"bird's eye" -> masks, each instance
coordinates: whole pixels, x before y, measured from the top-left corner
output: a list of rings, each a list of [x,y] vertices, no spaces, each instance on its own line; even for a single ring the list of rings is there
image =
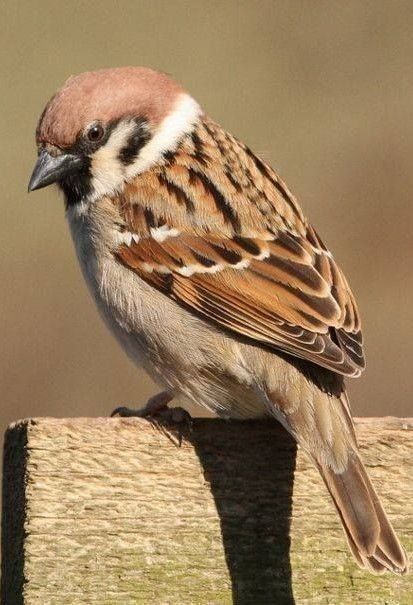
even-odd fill
[[[90,127],[89,128],[86,133],[86,136],[89,141],[94,143],[98,142],[103,138],[104,134],[104,129],[102,125],[100,124],[95,124]]]

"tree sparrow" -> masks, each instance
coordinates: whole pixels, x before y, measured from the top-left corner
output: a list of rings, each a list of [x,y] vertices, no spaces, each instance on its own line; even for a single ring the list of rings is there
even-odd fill
[[[167,390],[157,403],[162,406],[178,393],[224,417],[247,418],[271,415],[279,420],[311,458],[321,474],[340,516],[351,550],[359,566],[380,574],[387,569],[400,574],[407,571],[407,558],[382,507],[359,456],[344,380],[345,376],[358,377],[364,367],[360,321],[354,297],[341,270],[313,227],[308,223],[296,199],[275,172],[246,146],[208,117],[193,98],[165,74],[143,68],[127,67],[86,73],[70,78],[48,103],[40,119],[36,134],[39,156],[29,184],[29,191],[56,183],[63,192],[67,216],[82,271],[101,314],[127,353]]]

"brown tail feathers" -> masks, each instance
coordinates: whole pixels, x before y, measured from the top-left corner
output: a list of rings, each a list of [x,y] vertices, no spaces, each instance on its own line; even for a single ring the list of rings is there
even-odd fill
[[[351,550],[359,566],[379,575],[387,570],[403,575],[408,569],[408,562],[406,554],[394,532],[364,467],[357,453],[353,450],[349,453],[348,465],[345,471],[337,474],[331,467],[317,465],[339,513]]]

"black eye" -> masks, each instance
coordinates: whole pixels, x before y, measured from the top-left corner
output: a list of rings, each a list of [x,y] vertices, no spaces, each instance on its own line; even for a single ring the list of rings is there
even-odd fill
[[[86,135],[87,139],[91,142],[95,143],[100,141],[103,137],[105,132],[103,126],[100,124],[94,124],[87,130]]]

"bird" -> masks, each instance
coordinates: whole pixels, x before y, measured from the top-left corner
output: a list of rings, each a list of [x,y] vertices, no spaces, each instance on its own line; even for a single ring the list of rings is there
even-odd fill
[[[365,366],[360,318],[355,299],[344,275],[328,248],[305,216],[297,200],[276,172],[246,145],[215,122],[182,86],[167,74],[144,67],[119,67],[87,72],[69,78],[44,107],[36,131],[38,157],[29,184],[29,192],[55,183],[63,194],[66,215],[82,272],[102,317],[128,355],[163,388],[143,409],[142,415],[158,413],[176,396],[200,404],[222,417],[242,419],[272,416],[284,426],[317,467],[338,511],[350,549],[358,566],[378,574],[388,571],[403,575],[408,569],[407,556],[392,527],[360,457],[345,381],[347,377],[359,377]]]

